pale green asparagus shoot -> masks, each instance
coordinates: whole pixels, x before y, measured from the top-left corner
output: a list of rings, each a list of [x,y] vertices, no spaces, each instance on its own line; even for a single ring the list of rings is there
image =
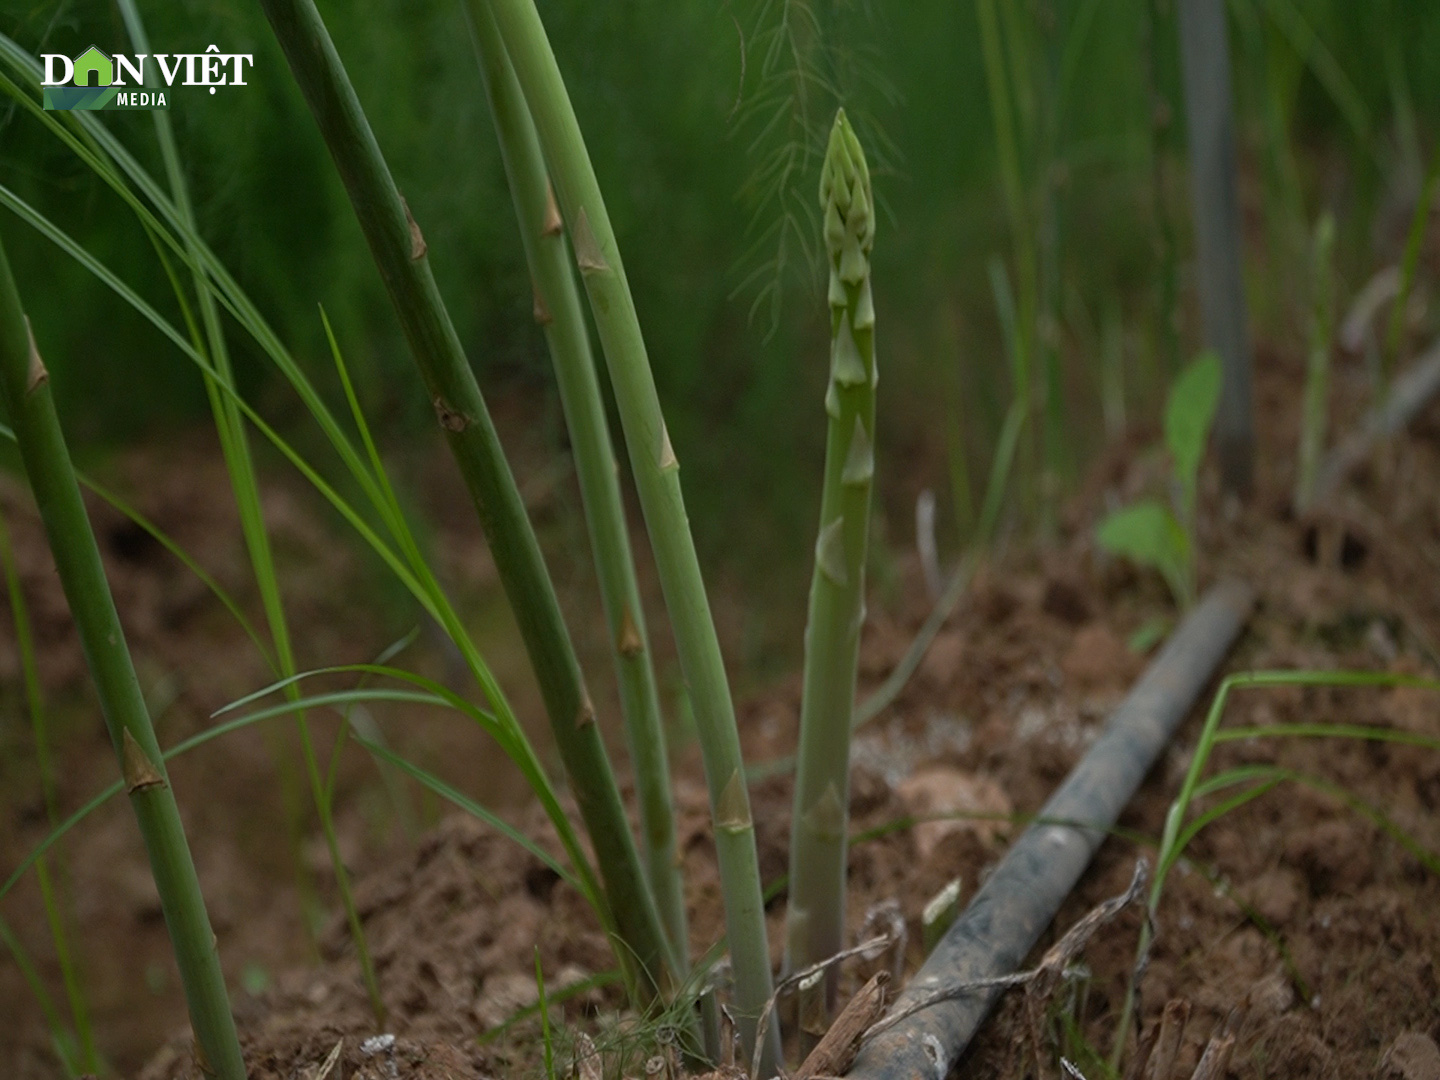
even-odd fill
[[[845,909],[849,747],[860,633],[865,616],[864,579],[874,464],[876,366],[870,264],[875,222],[870,178],[862,148],[842,109],[835,118],[823,167],[820,194],[824,212],[824,238],[829,257],[830,369],[825,401],[828,429],[820,519],[808,613],[796,791],[793,815],[786,968],[793,971],[820,962],[842,950]],[[834,983],[802,991],[801,1038],[822,1035],[833,1007]]]

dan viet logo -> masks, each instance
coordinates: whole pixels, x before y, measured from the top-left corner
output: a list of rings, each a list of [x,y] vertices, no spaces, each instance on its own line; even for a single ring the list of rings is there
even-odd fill
[[[213,43],[201,54],[108,54],[93,45],[74,58],[59,54],[42,54],[44,110],[143,110],[168,109],[174,86],[205,87],[213,95],[218,87],[247,85],[244,78],[246,64],[253,67],[253,54],[225,54]]]

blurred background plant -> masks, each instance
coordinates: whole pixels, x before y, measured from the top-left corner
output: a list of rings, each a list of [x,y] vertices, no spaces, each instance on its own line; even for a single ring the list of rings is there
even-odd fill
[[[1154,418],[1179,357],[1166,337],[1176,324],[1190,353],[1198,323],[1184,283],[1189,250],[1174,0],[1066,5],[1047,0],[1002,0],[883,8],[858,0],[737,0],[721,5],[643,0],[614,13],[574,3],[546,3],[543,11],[607,191],[691,497],[701,556],[772,584],[773,610],[755,613],[753,658],[787,669],[796,656],[823,433],[794,412],[823,391],[823,312],[807,302],[821,269],[811,202],[828,121],[842,100],[875,158],[879,212],[892,239],[876,256],[877,303],[890,314],[878,489],[900,522],[924,485],[953,493],[939,515],[942,548],[968,536],[1018,374],[1035,381],[1036,441],[1031,452],[1055,494],[1106,438],[1105,413]],[[1398,261],[1440,102],[1440,12],[1416,1],[1239,0],[1230,4],[1249,279],[1256,338],[1304,331],[1303,308],[1276,293],[1307,294],[1307,225],[1326,207],[1336,210],[1337,303],[1356,292],[1370,268]],[[171,110],[193,187],[199,228],[297,354],[324,355],[315,301],[348,333],[356,388],[383,444],[430,426],[430,405],[405,377],[406,356],[345,198],[258,9],[211,0],[146,12],[156,49],[214,42],[256,55],[255,78],[220,107]],[[386,4],[336,25],[337,47],[364,76],[358,92],[435,255],[436,273],[484,386],[516,384],[544,398],[555,395],[511,215],[474,211],[509,199],[468,40],[455,6]],[[102,448],[199,420],[207,406],[202,385],[179,378],[153,330],[68,261],[51,261],[46,289],[28,289],[35,321],[60,328],[54,349],[87,368],[58,402],[81,446]],[[53,218],[163,311],[174,302],[139,227],[73,156],[8,103],[0,107],[0,180]],[[119,12],[100,0],[8,5],[0,29],[34,52],[65,47],[109,24],[124,41]],[[1038,357],[1027,375],[1013,363],[989,278],[999,255],[1016,298],[1014,335]],[[253,348],[234,357],[240,388],[264,407],[272,376]],[[150,148],[148,116],[107,116],[131,146]],[[11,242],[17,267],[37,266],[46,241],[21,229]],[[1005,512],[1037,523],[1040,507],[1021,486]],[[926,477],[913,464],[949,460],[952,476]],[[735,519],[746,519],[746,545],[733,544]],[[109,407],[122,386],[133,407]]]

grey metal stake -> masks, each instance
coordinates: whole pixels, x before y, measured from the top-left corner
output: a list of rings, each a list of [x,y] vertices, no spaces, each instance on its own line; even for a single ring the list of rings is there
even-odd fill
[[[1205,343],[1217,351],[1223,362],[1224,379],[1215,432],[1225,489],[1240,495],[1249,494],[1253,475],[1254,433],[1252,397],[1252,355],[1248,332],[1241,257],[1241,231],[1237,189],[1236,153],[1224,0],[1178,0],[1179,33],[1190,161],[1191,195],[1196,240],[1197,274]]]

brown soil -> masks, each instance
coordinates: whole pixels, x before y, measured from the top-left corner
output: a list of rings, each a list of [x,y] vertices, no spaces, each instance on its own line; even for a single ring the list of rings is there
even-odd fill
[[[175,762],[173,770],[234,993],[252,1078],[313,1077],[339,1043],[332,1079],[540,1074],[534,1024],[483,1046],[474,1037],[534,1000],[536,947],[552,993],[610,969],[611,952],[580,897],[540,862],[470,818],[449,813],[413,841],[401,840],[368,764],[355,754],[341,773],[342,834],[396,1041],[381,1047],[342,922],[332,914],[310,956],[265,738],[249,732]],[[1108,453],[1062,516],[1058,538],[1044,550],[1006,554],[981,572],[908,687],[858,742],[851,808],[856,829],[878,828],[910,814],[969,811],[980,817],[900,830],[853,846],[850,865],[852,930],[883,901],[897,901],[909,927],[907,973],[921,962],[919,910],[936,891],[958,876],[968,899],[1019,828],[996,817],[1034,813],[1084,752],[1144,665],[1126,638],[1171,605],[1159,580],[1098,556],[1088,538],[1102,508],[1161,482],[1139,436]],[[1235,1004],[1250,1003],[1229,1068],[1238,1077],[1434,1076],[1440,1027],[1440,881],[1418,857],[1336,795],[1291,783],[1227,815],[1204,831],[1167,884],[1140,1002],[1147,1031],[1172,997],[1192,1004],[1175,1074],[1188,1076],[1206,1040]],[[1202,577],[1239,574],[1258,588],[1258,608],[1224,668],[1359,668],[1435,675],[1440,634],[1440,405],[1374,459],[1323,511],[1298,521],[1288,512],[1300,363],[1271,353],[1261,360],[1258,491],[1244,508],[1218,496],[1214,476],[1205,476]],[[83,825],[65,845],[85,973],[102,1046],[121,1075],[161,1080],[198,1076],[186,1048],[183,1013],[155,899],[125,807],[114,804]],[[171,702],[160,723],[166,744],[199,729],[211,710],[267,681],[218,607],[166,557],[108,513],[99,513],[120,603],[152,695]],[[1323,778],[1374,807],[1427,851],[1440,853],[1440,753],[1393,744],[1293,739],[1223,743],[1210,769],[1264,761]],[[109,780],[115,771],[93,705],[77,690],[84,673],[31,509],[16,484],[0,487],[57,712],[60,801],[67,810]],[[368,659],[396,635],[392,618],[356,616],[352,592],[364,561],[345,554],[280,486],[271,495],[306,663]],[[200,445],[180,469],[172,452],[125,459],[152,487],[143,506],[231,586],[244,581],[244,562],[215,455]],[[1415,690],[1247,690],[1231,701],[1227,724],[1362,723],[1440,736],[1440,695]],[[1074,1021],[1067,1054],[1086,1062],[1074,1039],[1107,1053],[1134,954],[1139,918],[1132,912],[1101,930],[1083,956],[1090,977],[1060,990],[1050,1011]],[[723,924],[698,763],[693,746],[679,752],[677,790],[695,953],[716,941]],[[397,746],[472,792],[514,791],[496,752],[449,720],[425,731],[386,719]],[[14,963],[0,964],[0,1072],[20,1080],[58,1075],[40,1014]],[[29,740],[18,723],[4,738],[0,865],[12,865],[47,828]],[[901,596],[870,617],[861,680],[876,686],[903,653],[927,609],[915,568],[902,558]],[[967,1075],[1021,1077],[1037,1070],[1021,1003],[1006,999],[959,1066]],[[741,704],[748,759],[763,760],[792,751],[799,687],[793,678]],[[1155,837],[1189,761],[1199,720],[1193,715],[1122,818],[1121,827]],[[1143,846],[1110,839],[1057,917],[1055,933],[1125,886]],[[762,875],[772,881],[786,871],[789,781],[782,775],[754,786]],[[436,549],[468,597],[493,597],[493,575],[474,561],[474,528],[442,513]],[[3,907],[55,994],[60,989],[32,874]],[[623,1037],[614,986],[584,990],[563,1006],[566,1023]],[[9,715],[23,716],[8,629],[0,630],[0,692]],[[522,808],[511,818],[549,845],[542,820]],[[269,973],[268,989],[240,990],[244,969]],[[783,894],[769,907],[771,942],[780,943]],[[524,660],[501,648],[502,676],[516,679]],[[443,654],[432,648],[416,662],[443,675]],[[305,850],[323,882],[324,854],[311,837]],[[1354,422],[1354,406],[1337,405],[1337,424]],[[1355,401],[1340,370],[1337,402]],[[846,970],[848,988],[874,967]],[[523,688],[522,711],[539,711]]]

